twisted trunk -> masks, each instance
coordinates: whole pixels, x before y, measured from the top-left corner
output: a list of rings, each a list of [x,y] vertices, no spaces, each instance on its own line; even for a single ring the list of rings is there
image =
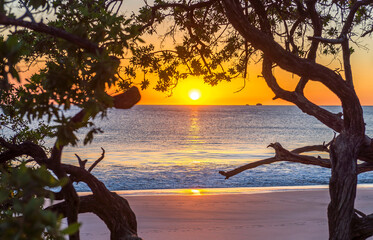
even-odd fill
[[[136,217],[129,205],[128,201],[117,194],[109,191],[105,191],[101,196],[89,195],[80,197],[80,203],[79,213],[88,213],[90,212],[96,214],[106,225],[110,231],[110,240],[142,240],[137,235],[137,226]],[[48,209],[59,213],[66,217],[70,210],[66,201],[64,201],[57,204],[50,206]]]
[[[352,240],[352,221],[354,214],[354,203],[356,195],[357,179],[357,159],[359,150],[363,140],[361,136],[345,133],[341,133],[335,140],[330,149],[330,158],[332,166],[332,173],[329,186],[330,197],[331,199],[328,208],[329,240]]]

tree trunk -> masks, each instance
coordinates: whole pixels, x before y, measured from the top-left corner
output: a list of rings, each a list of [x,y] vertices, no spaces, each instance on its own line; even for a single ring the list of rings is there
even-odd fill
[[[61,191],[68,206],[69,210],[66,215],[67,219],[67,222],[69,226],[73,224],[78,223],[79,201],[79,198],[77,193],[71,181],[67,181],[69,182],[64,186],[63,186]],[[59,179],[68,178],[67,174],[62,170],[60,166],[58,166],[53,172],[55,173],[58,178]],[[79,229],[74,233],[70,235],[69,236],[69,240],[80,240],[80,233]]]
[[[88,213],[90,212],[96,214],[106,225],[110,231],[110,240],[141,240],[141,238],[137,236],[137,224],[136,217],[129,205],[128,201],[115,193],[109,192],[105,192],[102,194],[106,196],[95,197],[94,195],[82,196],[80,198],[80,204],[79,213]],[[47,208],[48,209],[56,212],[66,217],[70,210],[67,202],[65,201],[53,205]]]
[[[332,173],[329,186],[330,196],[331,200],[328,207],[329,240],[352,240],[352,220],[354,213],[354,203],[356,195],[357,179],[357,161],[358,151],[362,142],[361,137],[351,134],[341,133],[335,140],[331,147],[330,156],[332,167]]]
[[[104,184],[89,172],[83,168],[66,164],[61,164],[62,170],[69,174],[72,179],[77,182],[81,181],[86,183],[92,191],[92,195],[80,197],[79,213],[91,212],[96,214],[101,219],[104,221],[111,233],[111,240],[137,240],[142,239],[137,236],[137,224],[136,217],[128,202],[117,194],[109,191]],[[67,201],[65,201],[54,205],[48,208],[63,214],[66,218],[71,209]]]

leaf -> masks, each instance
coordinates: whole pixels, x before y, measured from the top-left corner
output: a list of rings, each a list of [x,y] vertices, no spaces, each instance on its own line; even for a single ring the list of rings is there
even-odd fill
[[[62,234],[71,235],[78,231],[80,226],[82,225],[79,223],[74,223],[70,225],[66,228],[61,231]]]

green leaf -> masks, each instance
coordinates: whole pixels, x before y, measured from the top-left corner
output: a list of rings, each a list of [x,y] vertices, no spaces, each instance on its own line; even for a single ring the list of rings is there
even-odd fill
[[[73,234],[78,231],[81,224],[79,223],[74,223],[70,225],[66,228],[61,231],[64,234],[69,235]]]

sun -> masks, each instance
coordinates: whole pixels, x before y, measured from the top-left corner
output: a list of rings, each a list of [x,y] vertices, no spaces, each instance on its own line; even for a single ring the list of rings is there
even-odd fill
[[[194,89],[188,92],[190,93],[188,94],[190,98],[190,99],[194,100],[198,100],[201,96],[201,92],[198,90]]]

